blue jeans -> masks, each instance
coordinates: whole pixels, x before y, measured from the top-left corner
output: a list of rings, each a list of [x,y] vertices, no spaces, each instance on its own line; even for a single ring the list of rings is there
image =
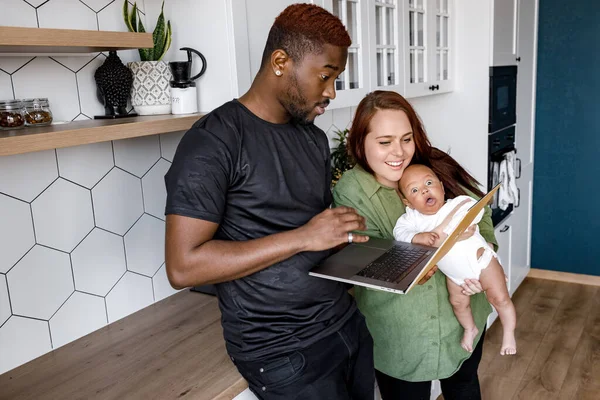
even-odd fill
[[[291,353],[279,354],[257,360],[247,361],[233,360],[241,375],[248,381],[250,390],[260,399],[268,400],[275,399],[286,399],[344,400],[348,399],[365,400],[374,398],[374,381],[373,342],[362,314],[357,310],[351,318],[336,332],[306,348]]]

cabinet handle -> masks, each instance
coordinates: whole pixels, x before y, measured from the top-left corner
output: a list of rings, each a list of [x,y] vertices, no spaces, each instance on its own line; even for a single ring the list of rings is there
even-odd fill
[[[519,179],[521,176],[521,174],[522,170],[521,172],[522,161],[521,159],[517,157],[516,159],[518,162],[518,173],[516,177],[515,178],[515,179]]]
[[[521,57],[516,57],[516,61],[519,62],[521,61]]]
[[[514,204],[515,208],[518,208],[520,205],[520,188],[517,188],[517,201],[515,205]]]
[[[506,224],[500,231],[501,233],[506,232],[509,228],[508,224],[507,226]]]
[[[432,85],[428,88],[433,91],[434,90],[439,90],[439,85]]]

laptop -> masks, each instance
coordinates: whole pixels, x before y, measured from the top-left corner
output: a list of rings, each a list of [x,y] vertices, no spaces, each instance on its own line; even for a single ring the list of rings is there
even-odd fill
[[[498,184],[468,210],[459,223],[438,248],[386,239],[371,238],[365,243],[351,243],[338,252],[327,258],[319,265],[310,271],[308,275],[401,294],[408,293],[448,252],[455,243],[460,235],[468,228],[479,213],[490,201],[501,185]]]

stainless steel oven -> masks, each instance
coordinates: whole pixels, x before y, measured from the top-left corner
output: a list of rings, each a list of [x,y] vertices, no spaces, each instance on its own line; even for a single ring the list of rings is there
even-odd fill
[[[517,74],[517,66],[498,66],[496,67],[490,67],[489,74],[490,78],[489,87],[490,94],[489,103],[489,127],[488,132],[491,133],[500,130],[516,123],[516,96]]]
[[[501,166],[503,162],[508,162],[506,159],[507,154],[513,151],[516,153],[515,142],[515,126],[513,125],[502,130],[489,134],[488,149],[489,158],[488,167],[488,191],[498,184],[501,178]],[[512,212],[514,207],[518,207],[520,199],[520,193],[517,188],[517,198],[515,202],[510,204],[503,210],[499,204],[499,193],[497,192],[493,198],[491,206],[492,212],[492,217],[493,225],[496,226]],[[521,170],[521,160],[515,157],[515,165],[512,165],[516,179],[520,178]],[[502,178],[506,179],[506,175]]]

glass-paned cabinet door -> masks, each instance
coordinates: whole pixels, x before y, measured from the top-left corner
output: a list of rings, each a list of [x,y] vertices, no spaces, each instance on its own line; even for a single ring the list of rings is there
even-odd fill
[[[348,50],[348,58],[345,71],[338,77],[335,83],[336,91],[336,99],[331,103],[330,108],[338,108],[352,106],[356,105],[367,92],[368,88],[367,75],[367,59],[366,54],[368,47],[367,39],[368,31],[366,28],[368,15],[366,7],[367,0],[323,0],[323,7],[329,10],[343,22],[352,40],[352,43]]]
[[[403,0],[378,0],[370,2],[369,10],[370,14],[370,27],[371,57],[373,67],[371,71],[371,86],[379,89],[396,90],[400,91],[403,78],[403,68],[401,54],[400,27],[402,7],[399,3]]]
[[[405,60],[406,62],[405,91],[407,98],[452,91],[454,87],[453,82],[453,54],[454,50],[453,29],[454,20],[453,11],[453,0],[403,0],[406,8],[405,16],[406,48]]]

